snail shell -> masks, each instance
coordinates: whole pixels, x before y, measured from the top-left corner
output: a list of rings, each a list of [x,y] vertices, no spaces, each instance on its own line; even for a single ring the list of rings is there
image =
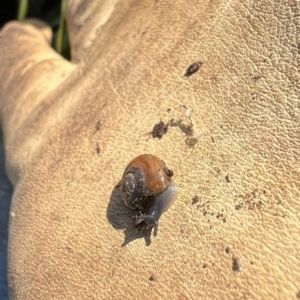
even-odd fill
[[[158,221],[161,215],[173,204],[177,197],[178,193],[178,189],[174,182],[170,179],[173,175],[173,171],[167,168],[164,162],[156,156],[149,154],[142,154],[133,159],[126,168],[123,175],[121,185],[121,194],[125,205],[132,209],[138,209],[139,213],[135,217],[136,228],[149,228],[154,226],[154,235],[157,235]]]

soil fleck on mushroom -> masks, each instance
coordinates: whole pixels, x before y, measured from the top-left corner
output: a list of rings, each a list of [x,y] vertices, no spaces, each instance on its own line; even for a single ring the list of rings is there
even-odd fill
[[[160,123],[155,124],[151,132],[152,137],[155,138],[161,139],[168,131],[169,123],[165,123],[162,121],[158,122]]]
[[[263,77],[260,75],[255,75],[257,76],[254,76],[253,75],[252,80],[256,82],[257,81]]]
[[[192,199],[192,205],[195,205],[200,202],[200,200],[199,196],[195,195]]]
[[[152,274],[149,278],[150,281],[156,281],[156,276]]]
[[[185,144],[189,147],[193,147],[197,144],[198,140],[197,138],[193,137],[187,137],[185,141]]]
[[[233,256],[232,261],[232,270],[235,272],[239,272],[241,267],[240,259],[237,257]]]
[[[228,254],[230,252],[230,248],[228,246],[225,248],[225,252]]]
[[[169,123],[171,127],[178,127],[187,137],[192,136],[194,132],[193,131],[193,125],[191,124],[184,124],[182,120],[175,121],[174,119],[171,119]]]
[[[235,206],[235,210],[238,210],[242,209],[243,205],[243,203],[241,203],[236,205]]]
[[[92,135],[94,135],[96,132],[100,130],[101,125],[101,121],[99,120],[96,124],[95,126],[95,130]]]
[[[188,77],[197,72],[203,64],[203,62],[199,62],[201,61],[197,62],[196,62],[190,65],[186,71],[186,72],[184,76],[187,77]]]
[[[97,154],[100,154],[101,149],[100,148],[99,143],[96,143],[96,150]]]

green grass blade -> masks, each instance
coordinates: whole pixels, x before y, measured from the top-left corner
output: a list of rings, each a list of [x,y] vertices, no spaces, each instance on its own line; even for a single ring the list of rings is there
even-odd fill
[[[28,8],[28,0],[21,0],[19,1],[18,14],[17,19],[20,21],[24,20],[27,14]]]
[[[61,54],[62,52],[63,43],[64,37],[65,16],[66,4],[66,0],[62,0],[61,5],[61,10],[59,22],[59,26],[57,34],[56,43],[55,48],[57,52]]]

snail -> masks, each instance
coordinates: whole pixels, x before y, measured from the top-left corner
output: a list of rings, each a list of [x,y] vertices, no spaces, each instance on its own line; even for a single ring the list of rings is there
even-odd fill
[[[167,168],[166,164],[160,159],[157,156],[149,154],[142,154],[133,159],[128,165],[125,170],[121,182],[121,187],[120,189],[122,198],[126,206],[132,209],[137,209],[138,213],[135,217],[135,227],[141,229],[154,227],[154,236],[157,236],[158,225],[158,221],[161,216],[175,201],[178,195],[178,188],[171,178],[173,175],[173,171]]]

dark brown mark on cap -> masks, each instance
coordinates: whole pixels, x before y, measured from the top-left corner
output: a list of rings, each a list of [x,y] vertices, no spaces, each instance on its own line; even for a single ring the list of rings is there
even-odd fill
[[[186,71],[185,75],[183,76],[188,77],[192,75],[192,74],[196,73],[203,64],[203,62],[199,62],[201,61],[197,62],[196,62],[190,65]]]
[[[235,209],[238,210],[242,209],[243,207],[243,203],[241,203],[236,205],[235,204]]]
[[[227,183],[231,182],[230,181],[230,179],[228,173],[225,177]]]
[[[195,205],[200,202],[200,200],[199,196],[195,195],[192,199],[192,205]]]
[[[193,147],[197,144],[198,140],[197,138],[193,137],[187,137],[185,140],[185,144],[189,147]]]
[[[263,77],[261,75],[257,75],[253,77],[252,76],[252,80],[256,82],[257,81]]]
[[[149,278],[150,281],[156,281],[156,276],[152,274]]]
[[[98,141],[96,144],[96,150],[97,154],[100,154],[101,149],[100,148]]]
[[[95,126],[95,130],[92,135],[94,135],[96,132],[100,130],[101,125],[101,121],[99,120],[96,124]]]
[[[166,123],[166,124],[162,121],[158,122],[160,123],[155,124],[150,134],[151,134],[153,138],[156,138],[161,139],[168,131],[169,123]]]
[[[239,272],[241,267],[240,261],[238,257],[233,256],[232,261],[232,270],[235,272]]]

